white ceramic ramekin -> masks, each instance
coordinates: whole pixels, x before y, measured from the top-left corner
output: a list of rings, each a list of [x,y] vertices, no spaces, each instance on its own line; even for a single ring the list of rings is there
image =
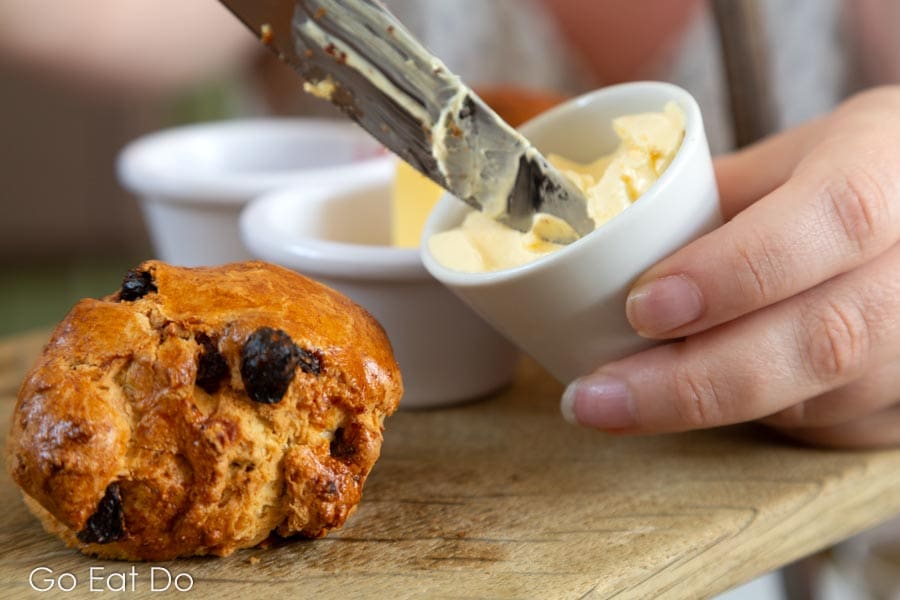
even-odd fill
[[[507,384],[512,379],[519,354],[514,347],[425,271],[418,249],[390,247],[390,193],[394,171],[393,164],[384,163],[352,178],[334,177],[313,186],[295,187],[273,192],[249,203],[240,218],[242,239],[254,256],[298,271],[340,291],[367,309],[385,327],[401,369],[405,390],[400,408],[422,408],[456,403],[481,397]]]
[[[128,144],[119,155],[117,165],[119,179],[126,188],[138,197],[157,257],[167,262],[187,266],[208,265],[243,260],[250,257],[239,238],[238,219],[241,210],[249,200],[266,192],[290,185],[311,185],[321,177],[353,177],[368,168],[379,168],[373,163],[390,161],[381,145],[353,123],[329,120],[265,118],[227,121],[186,126],[150,134]]]
[[[630,207],[594,232],[559,251],[518,268],[488,273],[463,273],[446,268],[429,253],[427,241],[431,235],[458,226],[470,209],[451,195],[444,195],[428,218],[423,236],[422,255],[425,268],[564,384],[591,371],[602,364],[646,348],[654,343],[635,334],[624,315],[627,292],[638,276],[655,263],[691,241],[719,226],[722,222],[714,174],[699,107],[689,93],[673,85],[655,82],[640,82],[604,88],[572,100],[546,112],[520,129],[543,153],[554,153],[585,163],[613,150],[619,144],[610,123],[620,115],[662,110],[667,101],[675,101],[686,114],[685,137],[676,156],[661,178]]]

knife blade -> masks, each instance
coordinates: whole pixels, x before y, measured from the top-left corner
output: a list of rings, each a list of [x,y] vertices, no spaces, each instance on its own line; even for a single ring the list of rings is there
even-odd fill
[[[527,231],[536,212],[550,213],[568,223],[580,237],[595,229],[581,191],[520,134],[507,124],[450,70],[419,43],[405,27],[376,0],[221,0],[261,41],[300,74],[306,90],[331,102],[388,148],[463,201],[515,229]],[[554,240],[566,243],[572,238]]]

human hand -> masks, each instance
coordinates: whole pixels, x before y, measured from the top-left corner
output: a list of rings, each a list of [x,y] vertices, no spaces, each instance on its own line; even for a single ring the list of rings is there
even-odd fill
[[[637,281],[628,298],[626,312],[633,327],[645,337],[675,341],[600,367],[597,371],[570,384],[562,400],[565,418],[602,430],[626,433],[652,433],[688,430],[758,420],[801,440],[822,445],[858,447],[900,444],[900,244],[900,87],[885,87],[856,96],[828,116],[716,161],[716,170],[726,224],[655,265]]]

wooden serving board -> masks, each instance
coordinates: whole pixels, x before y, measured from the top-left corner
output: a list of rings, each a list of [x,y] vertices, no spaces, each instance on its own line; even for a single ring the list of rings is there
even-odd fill
[[[626,439],[570,427],[557,415],[560,386],[534,364],[524,361],[513,386],[495,396],[464,406],[423,412],[402,412],[389,419],[381,458],[365,489],[362,505],[343,529],[320,541],[295,540],[267,549],[239,551],[228,558],[190,559],[154,564],[101,561],[82,556],[47,534],[27,512],[4,467],[0,475],[0,598],[56,597],[32,590],[28,576],[35,570],[35,588],[55,582],[75,590],[57,597],[104,597],[89,589],[127,588],[119,597],[156,597],[168,579],[192,598],[705,598],[845,538],[900,513],[900,451],[840,452],[804,448],[749,426],[686,434]],[[47,334],[0,341],[0,439],[4,445],[18,384]]]

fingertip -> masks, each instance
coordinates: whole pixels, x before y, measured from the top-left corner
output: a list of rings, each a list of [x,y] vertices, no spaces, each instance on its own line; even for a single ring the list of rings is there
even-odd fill
[[[563,418],[568,424],[577,426],[580,424],[577,419],[574,408],[576,389],[578,384],[578,380],[575,380],[567,386],[562,396],[560,403],[560,410]]]
[[[640,336],[655,339],[664,339],[668,333],[682,328],[700,319],[705,314],[705,302],[699,287],[686,275],[669,275],[637,286],[631,290],[626,301],[626,315],[631,325]]]
[[[637,423],[632,397],[627,384],[619,379],[605,374],[597,373],[573,381],[567,388],[562,397],[560,405],[562,416],[569,423],[607,431],[615,431],[633,429]]]

